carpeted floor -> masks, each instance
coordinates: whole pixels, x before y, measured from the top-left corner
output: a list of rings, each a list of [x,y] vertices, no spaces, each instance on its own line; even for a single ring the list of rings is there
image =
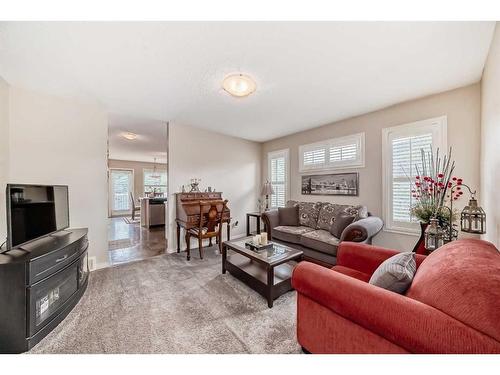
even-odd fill
[[[185,261],[185,254],[167,254],[152,258],[96,271],[91,273],[88,289],[79,303],[63,322],[29,353],[301,353],[300,348],[296,341],[295,332],[296,297],[294,292],[290,292],[275,300],[274,307],[269,309],[264,298],[229,274],[221,275],[221,258],[212,247],[206,251],[206,259],[200,260],[196,251],[190,262]]]

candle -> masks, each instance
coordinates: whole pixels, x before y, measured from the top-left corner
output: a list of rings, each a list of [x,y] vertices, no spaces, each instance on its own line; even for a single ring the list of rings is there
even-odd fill
[[[261,244],[263,245],[267,245],[268,243],[267,232],[262,232],[260,236],[261,236]]]
[[[258,245],[260,244],[261,236],[257,234],[258,235],[254,235],[253,240],[254,245]]]

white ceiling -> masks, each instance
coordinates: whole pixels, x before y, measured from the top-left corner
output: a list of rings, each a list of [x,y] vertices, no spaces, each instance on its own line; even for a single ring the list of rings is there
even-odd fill
[[[381,22],[194,22],[52,23],[48,22],[26,23],[0,23],[0,75],[12,84],[61,95],[92,96],[104,103],[111,112],[140,117],[173,121],[252,140],[263,141],[378,109],[403,101],[463,86],[480,80],[495,24],[491,22],[410,22],[391,23]],[[231,97],[221,89],[221,81],[228,73],[245,72],[257,81],[257,91],[249,97],[241,99]]]
[[[154,157],[158,163],[167,163],[167,146],[168,148],[166,123],[158,120],[151,120],[112,113],[109,116],[109,127],[108,131],[109,139],[109,159],[140,161],[147,162],[154,162]],[[123,133],[131,132],[136,134],[137,138],[133,140],[129,140],[123,137]]]

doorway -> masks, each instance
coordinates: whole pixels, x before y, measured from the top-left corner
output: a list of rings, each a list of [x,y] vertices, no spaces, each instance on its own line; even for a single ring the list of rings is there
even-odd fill
[[[116,114],[109,114],[108,135],[108,180],[109,188],[108,211],[108,251],[109,261],[111,265],[130,262],[164,254],[167,247],[166,229],[167,213],[167,191],[168,171],[167,166],[168,128],[165,122]]]

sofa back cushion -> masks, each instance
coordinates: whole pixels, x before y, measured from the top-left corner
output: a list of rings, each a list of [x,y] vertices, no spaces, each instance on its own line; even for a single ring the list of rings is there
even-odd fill
[[[279,225],[282,226],[299,226],[299,208],[298,206],[294,206],[292,207],[280,207],[278,208],[279,220]]]
[[[465,324],[490,336],[500,342],[500,253],[490,242],[472,239],[465,239],[451,242],[433,252],[422,262],[415,275],[413,282],[406,294],[407,297],[420,301],[437,309],[451,316]]]
[[[331,203],[323,203],[320,210],[318,217],[317,228],[320,229],[326,230],[331,232],[335,219],[341,215],[352,216],[354,221],[368,216],[367,207],[359,205],[355,206],[347,205],[342,205]]]
[[[316,229],[317,227],[318,218],[320,210],[323,204],[320,202],[299,202],[291,200],[287,202],[287,207],[299,206],[299,224],[302,226],[306,226],[311,228]]]

